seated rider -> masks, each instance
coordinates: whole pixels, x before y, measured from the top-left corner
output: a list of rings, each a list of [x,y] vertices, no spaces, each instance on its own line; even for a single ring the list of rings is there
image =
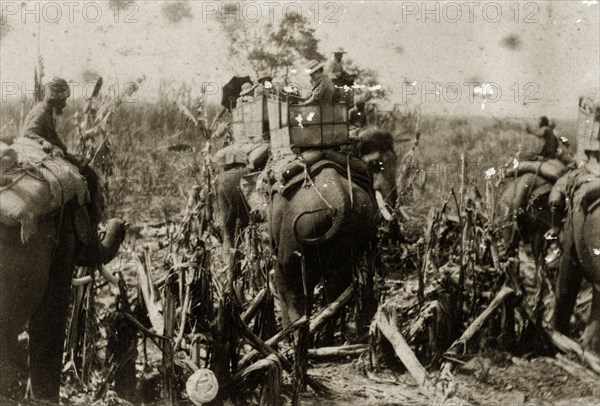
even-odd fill
[[[311,60],[304,72],[310,75],[312,87],[310,96],[302,102],[301,105],[305,105],[317,102],[322,103],[331,103],[333,99],[333,84],[331,80],[324,72],[324,65],[315,60]]]
[[[35,105],[26,116],[20,136],[38,141],[45,152],[51,152],[53,145],[61,150],[65,155],[68,149],[59,137],[55,129],[55,116],[63,115],[63,111],[66,106],[66,101],[70,95],[70,89],[68,83],[63,78],[54,78],[45,88],[45,96],[43,101]]]
[[[368,122],[367,118],[366,105],[366,101],[370,98],[368,94],[365,94],[358,97],[354,105],[348,112],[348,119],[350,138],[352,139],[357,137],[361,130],[367,126]]]
[[[558,141],[554,133],[554,126],[550,124],[550,122],[546,116],[542,116],[539,120],[538,129],[532,129],[527,123],[526,128],[527,133],[534,135],[539,138],[544,140],[544,144],[537,158],[545,159],[552,159],[556,157],[558,146]]]
[[[103,206],[103,200],[100,192],[96,173],[89,167],[85,161],[69,153],[66,146],[57,134],[55,117],[63,114],[67,99],[70,95],[70,88],[65,79],[55,77],[45,88],[44,100],[35,105],[26,116],[20,136],[26,138],[34,140],[40,143],[45,153],[55,152],[57,147],[65,159],[78,168],[80,172],[85,179],[91,196],[94,200],[90,206],[90,211],[83,214],[81,210],[76,211],[75,216],[79,218],[100,219]],[[97,230],[93,230],[89,234],[90,241],[81,241],[91,257],[100,256],[101,250]]]
[[[332,81],[334,85],[339,87],[348,86],[352,86],[354,83],[354,76],[347,73],[343,67],[342,63],[343,55],[346,53],[342,47],[339,47],[333,52],[334,56],[330,63],[328,67],[328,76]]]
[[[274,91],[273,79],[271,75],[263,71],[259,76],[257,80],[258,84],[254,88],[254,96],[257,97],[264,95],[262,94],[267,94],[272,91]]]
[[[242,85],[242,87],[239,96],[237,100],[236,106],[254,101],[254,97],[253,95],[254,91],[254,87],[251,82],[247,82]]]

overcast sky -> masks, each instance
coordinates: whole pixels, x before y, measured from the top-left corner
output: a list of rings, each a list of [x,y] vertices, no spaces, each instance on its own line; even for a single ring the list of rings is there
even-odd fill
[[[545,114],[556,117],[575,117],[578,96],[584,92],[600,93],[600,47],[599,6],[597,0],[544,1],[501,1],[415,2],[411,1],[297,2],[235,2],[240,14],[223,16],[220,2],[189,0],[190,14],[180,19],[164,12],[165,1],[137,1],[117,10],[115,1],[74,1],[38,2],[2,1],[3,23],[0,45],[0,74],[3,100],[17,87],[31,89],[39,45],[47,76],[60,75],[72,81],[82,82],[86,71],[103,75],[108,83],[122,83],[145,76],[140,97],[156,96],[159,78],[190,82],[199,89],[202,82],[223,83],[233,74],[252,73],[247,67],[232,63],[227,57],[225,37],[219,22],[219,18],[257,20],[278,22],[283,13],[298,10],[311,19],[324,54],[341,45],[358,64],[378,71],[381,84],[389,91],[392,102],[422,103],[424,110],[439,113],[502,116],[523,116]],[[475,83],[490,83],[482,88],[474,88]]]

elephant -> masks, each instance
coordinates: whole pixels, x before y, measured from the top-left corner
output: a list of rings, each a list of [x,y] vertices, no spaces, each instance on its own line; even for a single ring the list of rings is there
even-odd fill
[[[270,148],[268,142],[252,142],[239,145],[233,144],[219,150],[215,155],[215,160],[220,166],[216,179],[216,191],[218,216],[224,251],[227,253],[233,248],[236,228],[243,228],[247,226],[250,219],[250,207],[241,190],[241,182],[243,177],[249,174],[263,170],[267,162]]]
[[[219,226],[223,240],[223,244],[224,252],[228,253],[234,245],[235,232],[237,227],[242,228],[247,226],[250,218],[250,212],[240,187],[240,183],[243,177],[251,172],[244,164],[233,168],[229,168],[218,173],[216,181],[216,192],[218,208]]]
[[[600,214],[600,202],[597,183],[596,184],[595,202],[582,203],[582,191],[576,192],[569,208],[563,233],[563,253],[558,273],[556,292],[554,316],[554,326],[560,333],[568,334],[570,320],[583,277],[592,285],[592,303],[588,322],[582,338],[584,348],[590,350],[600,357]]]
[[[552,183],[546,179],[533,173],[526,173],[516,178],[507,178],[506,183],[499,200],[501,228],[506,252],[517,250],[520,241],[531,244],[532,251],[535,257],[536,265],[540,265],[544,253],[545,243],[544,235],[550,229],[552,222],[552,212],[548,200],[549,195],[552,188]]]
[[[360,157],[366,166],[372,185],[366,188],[353,183],[349,187],[347,175],[326,167],[313,178],[314,185],[307,188],[302,187],[291,196],[274,192],[266,212],[268,233],[275,256],[275,284],[281,301],[286,309],[283,313],[284,322],[294,321],[304,309],[304,305],[312,301],[312,290],[321,277],[325,278],[327,299],[334,300],[352,281],[352,267],[366,253],[375,248],[378,217],[377,208],[383,211],[388,209],[378,204],[384,201],[393,208],[396,203],[396,159],[392,134],[375,128],[368,128],[360,133],[351,146],[341,148],[345,152]],[[243,227],[248,224],[249,208],[240,189],[240,180],[250,171],[241,164],[221,171],[217,178],[217,193],[223,238],[225,247],[231,249],[236,226]],[[303,254],[306,269],[309,276],[308,297],[304,296],[300,267],[301,263],[299,253]],[[369,309],[361,314],[363,325],[369,320]]]
[[[372,192],[354,183],[348,186],[348,179],[333,168],[325,168],[313,177],[309,187],[300,187],[291,197],[275,192],[267,211],[268,229],[275,258],[274,265],[275,272],[274,281],[282,306],[284,325],[297,320],[312,304],[314,288],[321,278],[324,278],[325,296],[326,301],[334,301],[353,281],[353,267],[365,254],[374,252],[377,226],[377,206]],[[366,294],[365,306],[357,321],[357,329],[364,327],[374,313],[374,301],[372,289],[372,279],[366,280]],[[303,266],[306,274],[306,287],[303,282]]]
[[[28,372],[31,395],[37,399],[58,403],[64,341],[72,275],[76,265],[94,267],[108,262],[116,255],[125,235],[125,225],[121,220],[111,219],[107,223],[105,236],[101,241],[96,230],[101,218],[102,200],[100,196],[97,176],[90,167],[80,169],[87,179],[92,203],[80,207],[73,200],[64,207],[39,219],[38,231],[25,242],[21,242],[19,226],[0,225],[0,322],[0,395],[17,401],[25,394],[20,385],[20,378],[25,378],[25,361],[17,337],[27,327],[29,337]],[[86,233],[91,234],[87,241],[79,237]]]

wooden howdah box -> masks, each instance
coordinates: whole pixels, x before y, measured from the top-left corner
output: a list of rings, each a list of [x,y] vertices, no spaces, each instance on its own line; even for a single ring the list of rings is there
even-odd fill
[[[587,97],[581,97],[579,100],[579,108],[577,126],[577,133],[578,153],[582,155],[584,154],[585,150],[592,151],[596,151],[600,150],[600,103],[597,102]]]
[[[305,105],[296,105],[268,98],[268,109],[271,144],[273,149],[298,147],[303,148],[311,147],[316,148],[322,148],[342,145],[348,143],[348,115],[346,103],[328,103]]]
[[[241,104],[232,109],[232,124],[231,122],[232,135],[235,140],[249,139],[254,140],[263,140],[263,123],[265,102],[264,98],[260,97],[254,100],[254,101]]]

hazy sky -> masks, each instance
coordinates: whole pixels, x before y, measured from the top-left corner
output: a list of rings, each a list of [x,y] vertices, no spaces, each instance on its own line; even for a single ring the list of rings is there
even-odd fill
[[[189,0],[190,13],[179,19],[176,15],[165,13],[165,1],[122,2],[117,12],[117,1],[72,1],[38,2],[2,1],[3,24],[0,42],[0,73],[3,101],[12,94],[33,89],[33,73],[39,46],[47,76],[60,75],[70,80],[83,83],[85,70],[102,74],[108,84],[119,83],[145,76],[140,97],[151,97],[156,94],[159,77],[188,82],[199,88],[202,82],[223,83],[234,73],[252,73],[248,67],[237,65],[227,58],[225,37],[218,20],[226,17],[230,24],[235,18],[279,22],[283,13],[299,10],[312,21],[323,52],[327,53],[341,45],[358,64],[378,70],[381,83],[389,92],[392,102],[421,103],[426,111],[499,116],[514,115],[523,116],[545,114],[556,117],[575,117],[578,96],[585,92],[600,93],[600,39],[599,6],[597,0],[542,1],[468,1],[446,2],[429,1],[279,2],[234,2],[240,15],[222,15],[221,2]],[[473,90],[476,82],[488,83],[492,86]],[[487,95],[471,96],[482,89]]]

